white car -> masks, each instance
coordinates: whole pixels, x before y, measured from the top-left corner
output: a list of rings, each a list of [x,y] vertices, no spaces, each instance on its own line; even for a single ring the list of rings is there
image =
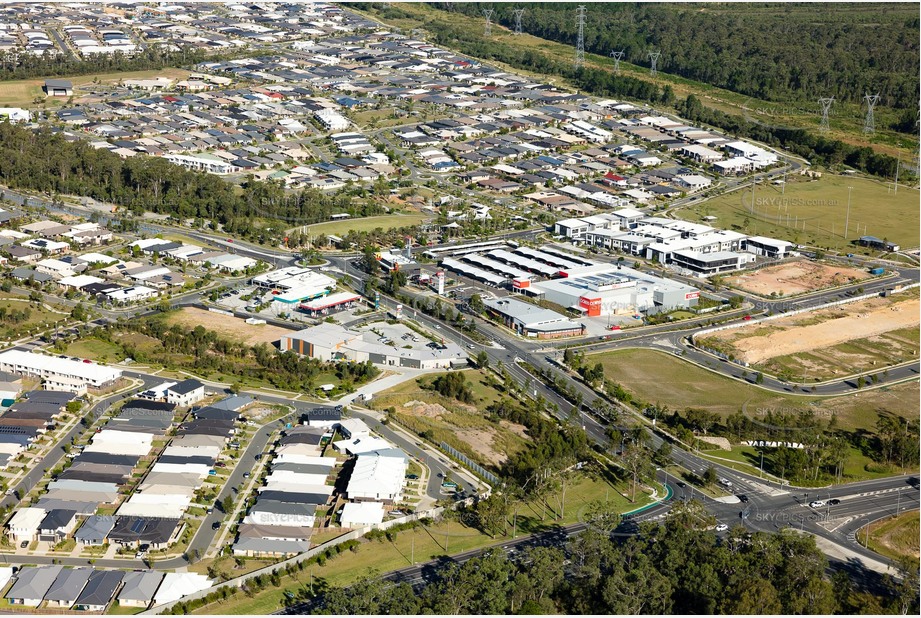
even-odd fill
[[[814,501],[809,504],[810,507],[815,509],[824,507],[827,503],[825,501],[817,500],[819,501]]]
[[[715,529],[718,532],[723,532],[728,530],[729,528],[730,527],[726,524],[718,524]]]

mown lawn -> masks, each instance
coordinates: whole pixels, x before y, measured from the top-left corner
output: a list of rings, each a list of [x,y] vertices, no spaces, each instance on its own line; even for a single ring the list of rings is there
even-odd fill
[[[379,228],[383,230],[418,225],[430,217],[419,213],[407,213],[340,220],[321,223],[308,226],[308,233],[314,237],[322,234],[329,235],[343,236],[350,231],[365,232]]]

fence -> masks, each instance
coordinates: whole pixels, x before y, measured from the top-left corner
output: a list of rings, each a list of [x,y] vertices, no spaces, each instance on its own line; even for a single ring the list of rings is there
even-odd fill
[[[446,443],[442,442],[439,447],[447,453],[465,465],[469,469],[474,472],[494,486],[500,482],[497,477]]]
[[[167,612],[177,604],[206,597],[224,587],[235,588],[241,588],[245,582],[261,575],[271,575],[274,571],[281,575],[289,565],[294,565],[305,561],[325,552],[331,548],[351,540],[356,540],[375,529],[385,530],[397,525],[428,518],[434,518],[444,512],[444,507],[437,507],[427,511],[418,512],[375,525],[359,528],[322,544],[296,556],[236,578],[231,579],[198,592],[187,595],[178,600],[157,606],[140,613],[150,615],[155,615]]]

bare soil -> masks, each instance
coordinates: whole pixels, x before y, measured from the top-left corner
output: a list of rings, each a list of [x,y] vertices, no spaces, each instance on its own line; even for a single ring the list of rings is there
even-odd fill
[[[772,293],[788,296],[858,282],[871,276],[866,270],[829,265],[807,261],[797,261],[769,267],[731,277],[727,281],[730,285],[759,295],[768,296]]]
[[[921,303],[915,298],[892,304],[885,299],[872,299],[831,309],[827,309],[808,314],[809,318],[805,319],[800,315],[771,321],[772,331],[765,335],[746,336],[746,327],[715,334],[715,339],[730,343],[737,352],[737,357],[752,364],[759,363],[772,358],[827,348],[853,340],[871,338],[888,332],[918,326]]]
[[[287,329],[269,324],[255,325],[248,324],[242,319],[192,307],[186,307],[169,315],[168,319],[171,324],[178,324],[191,329],[200,325],[207,329],[215,332],[227,339],[232,339],[250,345],[255,345],[261,343],[273,343],[277,341],[284,335],[293,332]]]

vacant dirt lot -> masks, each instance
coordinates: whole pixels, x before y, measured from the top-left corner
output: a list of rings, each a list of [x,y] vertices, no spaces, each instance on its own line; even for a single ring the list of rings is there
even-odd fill
[[[856,282],[871,277],[866,270],[828,265],[806,261],[798,261],[765,268],[755,271],[738,275],[727,280],[728,284],[753,293],[768,296],[772,293],[788,296]]]
[[[763,325],[758,324],[717,333],[713,338],[724,343],[729,343],[736,352],[736,357],[754,364],[773,358],[830,347],[850,341],[869,338],[896,330],[914,327],[919,324],[919,311],[921,303],[916,297],[892,304],[889,299],[877,298],[806,314],[770,321],[771,331],[766,334],[753,334],[754,329],[764,329]]]
[[[293,332],[287,329],[267,324],[259,325],[249,325],[242,319],[192,307],[186,307],[169,315],[168,320],[170,324],[176,324],[191,328],[201,325],[205,328],[216,332],[224,338],[239,341],[251,345],[262,343],[273,343],[279,340],[282,335]]]

